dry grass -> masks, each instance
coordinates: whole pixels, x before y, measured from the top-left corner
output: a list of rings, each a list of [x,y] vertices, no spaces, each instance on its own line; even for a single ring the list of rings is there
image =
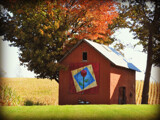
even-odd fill
[[[58,94],[59,84],[55,81],[54,80],[52,81],[48,79],[44,79],[28,78],[0,78],[0,84],[5,85],[6,85],[14,90],[18,96],[19,96],[23,99],[22,100],[21,102],[23,106],[27,101],[32,102],[35,104],[46,105],[58,105]],[[160,83],[150,83],[149,96],[149,104],[160,104]],[[136,81],[136,104],[140,104],[141,103],[141,99],[143,86],[143,81]]]
[[[1,83],[2,85],[6,85],[10,87],[23,99],[23,102],[25,105],[25,101],[31,101],[36,104],[36,103],[46,105],[57,105],[58,103],[58,92],[59,86],[57,82],[53,80],[53,81],[46,79],[27,78],[0,78]]]
[[[152,82],[151,82],[149,86],[149,96],[148,103],[151,104],[160,104],[160,83]],[[136,81],[136,104],[141,104],[142,97],[142,93],[144,82],[142,81]]]

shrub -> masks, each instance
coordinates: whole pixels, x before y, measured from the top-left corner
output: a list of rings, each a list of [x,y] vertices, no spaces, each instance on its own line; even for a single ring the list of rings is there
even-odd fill
[[[0,89],[0,105],[3,106],[16,106],[21,105],[22,98],[21,100],[20,96],[17,95],[15,91],[14,91],[9,87],[5,85],[3,87],[1,84]]]
[[[44,103],[36,102],[34,102],[30,100],[26,100],[25,102],[24,100],[24,105],[27,106],[40,105],[46,105]]]

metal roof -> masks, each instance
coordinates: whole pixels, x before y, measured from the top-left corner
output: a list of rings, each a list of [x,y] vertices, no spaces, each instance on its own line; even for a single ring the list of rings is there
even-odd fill
[[[95,49],[100,53],[106,58],[111,61],[111,62],[117,66],[118,66],[134,70],[140,72],[141,72],[136,66],[126,60],[119,52],[114,49],[103,44],[100,44],[89,40],[83,39],[85,40],[82,40],[79,42],[61,59],[60,62],[67,56],[69,55],[67,54],[70,54],[73,49],[74,49],[83,41],[87,43]]]

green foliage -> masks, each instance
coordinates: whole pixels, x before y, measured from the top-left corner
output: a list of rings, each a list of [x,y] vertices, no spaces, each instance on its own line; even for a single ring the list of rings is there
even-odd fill
[[[33,101],[29,100],[26,100],[24,103],[25,106],[32,106],[34,104]]]
[[[84,82],[88,82],[89,80],[90,79],[85,79]]]
[[[18,47],[20,51],[19,56],[22,65],[27,66],[28,70],[33,71],[37,74],[37,77],[41,78],[45,78],[54,79],[58,82],[58,76],[59,70],[65,67],[61,65],[58,62],[71,47],[79,40],[84,38],[88,38],[99,39],[99,42],[107,43],[108,44],[112,42],[108,36],[112,34],[112,30],[108,29],[108,24],[112,24],[112,19],[117,16],[114,6],[114,2],[110,1],[106,2],[102,0],[91,0],[93,1],[88,0],[84,2],[83,0],[48,0],[36,0],[32,1],[22,0],[1,0],[0,4],[2,4],[4,9],[1,9],[0,13],[0,22],[4,25],[0,26],[0,27],[4,29],[4,40],[10,41],[12,46]],[[109,5],[111,7],[105,7]],[[104,15],[107,14],[107,17]]]
[[[10,6],[4,4],[4,8],[5,7],[9,8],[7,9],[14,15],[8,14],[6,19],[8,28],[5,33],[4,38],[5,40],[9,40],[12,44],[10,45],[14,46],[19,47],[20,51],[20,55],[19,57],[22,65],[26,65],[30,71],[34,71],[34,72],[39,75],[37,76],[43,78],[57,79],[58,75],[58,71],[63,67],[57,63],[55,62],[57,61],[61,58],[63,54],[62,52],[63,42],[66,38],[66,36],[64,33],[67,28],[67,24],[63,29],[62,28],[58,28],[58,22],[62,20],[61,16],[56,16],[60,18],[55,18],[53,22],[53,20],[52,15],[48,15],[48,9],[49,9],[45,2],[41,1],[36,2],[21,0],[23,1],[18,1],[15,3],[11,3]],[[62,11],[59,9],[55,10],[54,9],[52,14],[61,14]],[[57,30],[57,29],[61,29],[61,30]]]
[[[83,86],[83,83],[81,82],[78,83],[80,84],[78,85]]]
[[[28,106],[39,105],[45,105],[45,104],[38,102],[34,103],[34,102],[30,100],[26,100],[25,102],[24,100],[24,106]]]
[[[4,86],[0,86],[0,105],[1,105],[16,106],[21,105],[21,101],[22,101],[20,97],[20,96],[17,95],[15,91],[14,91],[9,87],[5,85]]]
[[[130,28],[130,31],[133,32],[134,38],[134,39],[138,39],[140,40],[138,44],[137,42],[137,45],[143,45],[143,51],[148,53],[148,49],[152,48],[150,49],[151,53],[152,63],[156,65],[156,66],[160,66],[160,43],[160,3],[156,0],[150,1],[152,0],[137,1],[132,0],[127,2],[129,3],[127,4],[122,2],[119,6],[119,17],[115,19],[114,24],[111,24],[110,27],[116,30],[116,29],[123,28]],[[150,48],[149,46],[149,39],[151,39],[152,44]]]
[[[119,6],[120,10],[119,18],[116,18],[113,26],[111,24],[111,27],[115,27],[116,29],[126,27],[130,28],[130,31],[132,31],[134,35],[134,39],[138,39],[140,40],[138,44],[139,44],[143,45],[144,51],[147,52],[147,63],[145,75],[144,82],[142,97],[142,104],[148,104],[148,99],[149,85],[151,70],[153,64],[157,66],[160,66],[160,21],[160,2],[157,0],[147,0],[139,1],[129,0],[128,2],[128,6],[127,4]]]

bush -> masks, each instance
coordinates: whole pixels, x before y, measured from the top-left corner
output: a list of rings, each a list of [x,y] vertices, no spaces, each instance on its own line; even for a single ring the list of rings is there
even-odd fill
[[[46,105],[44,103],[36,102],[34,102],[30,100],[26,100],[25,102],[24,100],[24,105],[27,106],[40,105]]]
[[[4,86],[0,86],[0,105],[3,106],[16,106],[21,105],[21,100],[20,96],[17,95],[15,91],[14,91],[9,87],[5,85]]]

